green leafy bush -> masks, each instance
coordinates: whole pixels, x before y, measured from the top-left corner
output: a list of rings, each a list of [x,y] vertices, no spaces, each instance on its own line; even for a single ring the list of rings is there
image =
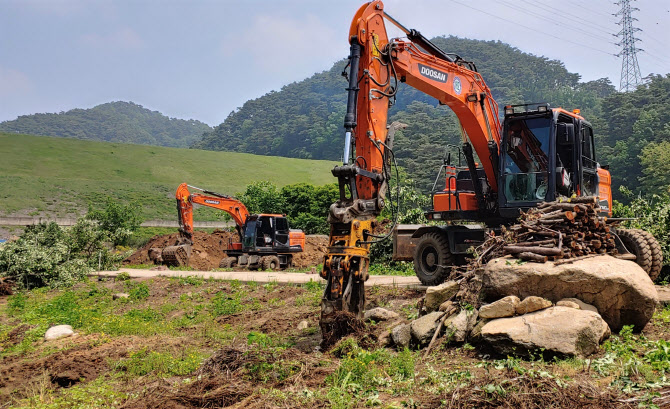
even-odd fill
[[[620,190],[623,195],[631,201],[629,205],[625,205],[615,201],[613,208],[614,217],[635,218],[634,220],[624,222],[625,227],[642,229],[651,233],[659,242],[663,250],[664,266],[664,272],[663,276],[667,276],[668,265],[670,267],[670,194],[654,194],[644,197],[640,196],[634,197],[632,191],[622,186]]]
[[[337,185],[333,184],[319,186],[303,183],[288,185],[279,189],[273,183],[266,181],[252,183],[247,186],[245,192],[238,194],[238,198],[242,201],[251,213],[278,213],[287,215],[291,228],[301,229],[308,234],[329,234],[329,227],[327,217],[330,205],[336,201],[339,196]]]
[[[102,230],[107,233],[110,240],[116,245],[127,245],[132,233],[138,230],[143,220],[141,216],[141,208],[137,203],[121,204],[107,196],[105,209],[95,209],[90,205],[86,218],[97,222]]]
[[[109,250],[105,243],[109,240],[106,232],[100,229],[96,222],[85,219],[79,219],[75,225],[69,228],[62,228],[53,222],[30,226],[23,233],[18,240],[7,243],[0,248],[0,276],[10,277],[17,285],[23,288],[30,288],[46,286],[55,287],[68,286],[81,279],[88,273],[94,269],[108,269],[121,260],[123,255],[115,254]]]

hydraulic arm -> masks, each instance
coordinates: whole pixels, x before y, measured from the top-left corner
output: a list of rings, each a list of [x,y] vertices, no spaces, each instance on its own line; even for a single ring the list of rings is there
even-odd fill
[[[460,121],[463,139],[463,150],[473,179],[478,212],[492,212],[496,202],[498,164],[497,159],[501,137],[497,106],[488,87],[474,65],[453,54],[445,53],[415,30],[408,30],[387,14],[381,1],[373,1],[360,7],[351,24],[349,35],[350,45],[347,106],[344,122],[345,134],[343,164],[334,168],[332,174],[338,178],[340,199],[330,207],[329,220],[331,227],[330,240],[321,275],[328,282],[322,302],[321,327],[324,335],[332,330],[338,311],[346,311],[360,317],[364,306],[364,282],[368,279],[369,247],[376,237],[372,233],[372,224],[385,205],[385,196],[388,188],[392,133],[397,128],[387,126],[388,109],[394,101],[399,82],[403,82],[435,98],[452,109]],[[407,35],[407,40],[388,40],[385,24],[385,18],[401,29]],[[481,183],[477,173],[475,152],[487,176]]]
[[[218,209],[230,214],[236,224],[236,230],[242,241],[242,229],[249,214],[245,205],[237,199],[232,197],[214,192],[201,189],[182,183],[178,188],[175,195],[176,199],[179,222],[180,240],[177,245],[164,248],[162,252],[163,259],[167,264],[180,266],[186,265],[191,254],[191,247],[193,243],[193,205],[198,204]],[[208,195],[189,192],[189,187],[199,190]]]

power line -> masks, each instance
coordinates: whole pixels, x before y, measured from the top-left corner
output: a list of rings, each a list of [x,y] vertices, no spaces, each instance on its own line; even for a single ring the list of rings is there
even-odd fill
[[[593,13],[603,15],[601,16],[605,16],[608,18],[613,22],[616,20],[611,13],[607,13],[600,11],[594,10],[586,7],[582,4],[578,2],[571,0],[567,0],[571,3],[576,6]]]
[[[593,47],[580,43],[572,41],[568,39],[557,36],[556,35],[532,28],[517,22],[496,15],[477,8],[461,2],[457,0],[449,0],[452,2],[473,10],[500,20],[505,21],[514,25],[520,27],[530,30],[536,33],[540,33],[545,35],[580,47],[587,48],[592,50],[597,51],[610,56],[616,56],[615,54]]]
[[[656,55],[646,51],[647,50],[642,50],[646,55],[661,62],[666,64],[670,64],[670,60],[665,59],[660,57]]]
[[[561,17],[569,20],[567,16],[571,16],[583,22],[588,24],[593,27],[598,27],[604,31],[608,34],[614,35],[614,33],[610,32],[610,28],[607,28],[592,21],[586,19],[580,16],[570,13],[565,12],[564,10],[558,9],[542,3],[532,2],[527,0],[523,0],[526,4],[533,6],[542,10],[551,12],[553,17]]]
[[[518,11],[525,14],[540,18],[551,23],[560,27],[568,26],[573,30],[575,30],[593,38],[610,43],[614,45],[616,44],[609,41],[609,39],[590,33],[586,31],[579,27],[574,26],[567,24],[560,24],[554,20],[535,12],[521,8],[508,4],[502,2],[498,3],[504,6]]]

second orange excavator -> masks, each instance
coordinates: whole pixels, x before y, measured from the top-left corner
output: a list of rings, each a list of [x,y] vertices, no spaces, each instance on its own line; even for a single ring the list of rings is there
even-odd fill
[[[230,241],[226,251],[227,257],[221,260],[220,267],[225,268],[239,267],[253,269],[276,270],[291,267],[293,255],[303,251],[305,244],[305,233],[301,230],[290,229],[286,216],[281,214],[250,214],[246,206],[239,200],[233,197],[202,189],[183,183],[176,190],[176,197],[179,220],[180,239],[176,245],[164,248],[161,254],[164,264],[175,266],[187,265],[192,252],[193,238],[193,205],[197,204],[221,210],[229,214],[234,220],[239,238],[239,242]],[[189,193],[189,187],[200,191],[205,194]]]

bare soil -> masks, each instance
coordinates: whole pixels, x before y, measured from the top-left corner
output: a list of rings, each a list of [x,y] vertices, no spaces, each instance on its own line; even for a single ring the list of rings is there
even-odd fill
[[[113,314],[122,315],[132,309],[152,309],[159,312],[164,306],[178,306],[164,317],[165,321],[187,314],[184,299],[205,306],[215,297],[227,296],[233,298],[243,291],[242,303],[251,307],[237,313],[222,315],[215,319],[214,328],[227,335],[224,341],[204,335],[207,330],[199,323],[178,328],[175,333],[145,337],[133,336],[116,336],[94,333],[48,342],[37,340],[34,350],[18,355],[10,355],[0,361],[0,401],[30,396],[35,391],[35,383],[42,379],[57,393],[73,386],[118,373],[115,363],[144,348],[150,351],[182,351],[192,348],[202,351],[207,358],[194,373],[167,378],[147,376],[126,379],[113,385],[129,397],[118,404],[124,409],[165,408],[311,408],[331,407],[327,399],[299,400],[303,394],[328,392],[329,379],[337,370],[348,351],[339,349],[346,341],[340,341],[331,352],[320,350],[318,293],[302,286],[254,285],[206,280],[197,285],[187,284],[180,280],[159,277],[141,280],[149,287],[149,297],[141,302],[119,303]],[[639,402],[625,402],[630,398],[609,387],[610,379],[595,379],[589,367],[571,368],[554,367],[553,377],[529,376],[517,372],[519,368],[532,369],[534,362],[519,363],[517,368],[494,368],[490,359],[477,350],[449,347],[440,343],[427,358],[417,354],[413,394],[381,392],[379,396],[382,406],[425,408],[443,407],[458,408],[635,408]],[[409,321],[423,292],[411,289],[371,287],[366,289],[366,309],[381,306],[400,314],[399,320],[357,327],[353,337],[370,350],[387,345],[387,330],[398,323]],[[16,327],[2,341],[1,348],[20,343],[32,326],[0,314],[0,325]],[[286,349],[256,348],[249,344],[248,336],[252,332],[264,334],[288,342]],[[449,376],[468,371],[471,377],[455,383],[448,389],[437,388],[427,376]],[[667,326],[659,321],[645,328],[644,334],[652,339],[668,338]],[[108,280],[97,284],[106,290],[106,296],[127,290],[127,283]],[[287,376],[257,370],[275,363],[280,368],[292,368]],[[8,297],[0,295],[0,307],[6,305]],[[307,321],[307,329],[297,329],[301,321]],[[80,284],[79,289],[88,291],[89,284]],[[557,384],[556,379],[565,380],[564,384]],[[366,402],[362,401],[356,407],[364,407]]]
[[[226,257],[226,251],[231,240],[238,241],[239,239],[236,233],[218,230],[210,234],[200,231],[194,231],[192,253],[188,266],[196,270],[206,271],[218,268],[221,260]],[[322,263],[329,237],[321,235],[307,235],[304,252],[295,254],[293,260],[294,267],[301,269],[310,268]],[[149,264],[153,262],[149,256],[149,249],[154,248],[164,248],[168,246],[176,245],[179,241],[180,233],[174,233],[167,235],[158,235],[153,237],[141,248],[124,260],[124,264]]]

